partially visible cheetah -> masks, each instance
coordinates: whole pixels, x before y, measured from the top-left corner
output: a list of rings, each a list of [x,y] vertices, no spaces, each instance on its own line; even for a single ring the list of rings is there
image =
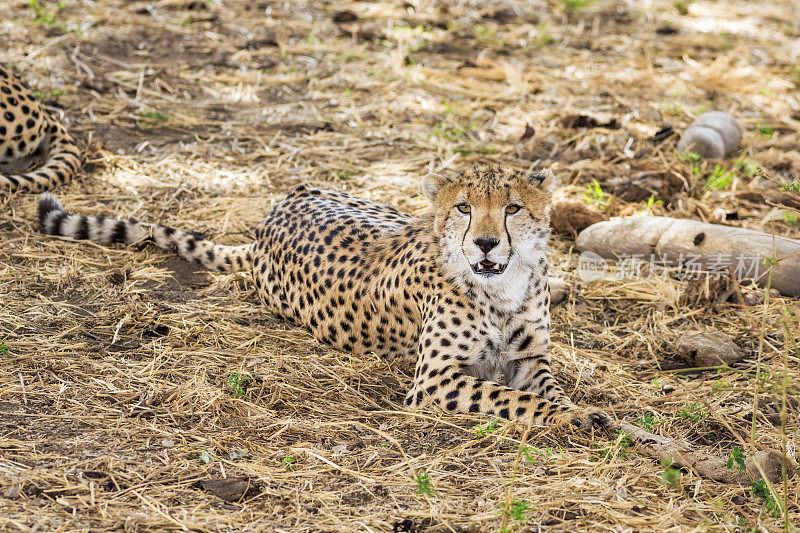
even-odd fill
[[[430,215],[416,219],[389,207],[343,193],[300,186],[280,202],[255,229],[256,240],[243,246],[223,246],[192,234],[161,225],[67,213],[52,195],[42,195],[39,206],[40,225],[45,233],[109,243],[153,243],[219,272],[251,271],[261,299],[276,313],[308,328],[319,341],[347,352],[410,356],[416,360],[416,373],[404,403],[413,408],[432,401],[448,412],[479,412],[541,425],[571,423],[585,428],[610,422],[602,412],[573,405],[551,374],[548,354],[550,325],[546,246],[549,233],[549,207],[554,179],[550,170],[529,173],[492,166],[477,166],[452,179],[433,175],[424,179],[423,192],[434,203]]]
[[[39,168],[25,174],[9,175],[0,174],[0,191],[9,190],[40,192],[68,182],[76,176],[81,169],[82,163],[76,144],[64,127],[53,119],[19,78],[0,63],[0,163],[10,163],[28,157],[42,147],[47,157],[45,164]]]

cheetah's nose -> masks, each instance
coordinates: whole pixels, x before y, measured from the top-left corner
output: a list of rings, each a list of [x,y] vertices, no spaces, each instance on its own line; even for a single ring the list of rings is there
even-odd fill
[[[495,238],[485,237],[479,237],[474,240],[474,244],[486,254],[492,249],[499,244],[499,240]]]

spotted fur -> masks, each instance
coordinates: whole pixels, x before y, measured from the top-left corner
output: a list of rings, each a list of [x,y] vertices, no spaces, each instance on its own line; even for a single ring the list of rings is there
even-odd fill
[[[0,64],[0,163],[10,163],[27,157],[42,149],[46,156],[46,162],[40,168],[24,174],[10,175],[0,175],[0,191],[21,191],[40,192],[68,182],[76,176],[81,169],[82,161],[75,142],[62,125],[54,120],[37,100],[23,82],[8,69]]]
[[[477,167],[451,179],[434,176],[427,178],[422,189],[434,204],[431,214],[417,219],[389,207],[336,191],[299,187],[282,200],[255,229],[255,241],[242,247],[223,247],[186,233],[160,226],[66,213],[52,196],[43,196],[40,206],[41,226],[46,233],[110,242],[135,243],[149,240],[218,271],[251,270],[260,298],[273,311],[308,328],[319,341],[356,355],[371,352],[389,357],[407,356],[416,361],[416,373],[404,403],[411,408],[432,402],[449,412],[477,412],[544,425],[571,423],[584,427],[608,422],[604,413],[574,406],[551,374],[548,352],[550,322],[546,248],[553,177],[548,169],[531,174],[485,166]]]

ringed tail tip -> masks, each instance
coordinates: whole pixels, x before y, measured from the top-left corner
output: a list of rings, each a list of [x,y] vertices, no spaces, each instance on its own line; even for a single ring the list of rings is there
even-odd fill
[[[43,232],[49,233],[47,225],[47,221],[50,215],[55,212],[63,212],[63,206],[56,196],[50,193],[45,193],[39,196],[38,213],[39,224]]]

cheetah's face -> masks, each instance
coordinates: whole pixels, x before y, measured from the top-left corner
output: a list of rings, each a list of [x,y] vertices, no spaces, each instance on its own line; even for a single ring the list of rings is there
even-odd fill
[[[453,179],[430,175],[422,186],[426,195],[433,200],[435,215],[434,227],[439,236],[447,269],[456,277],[483,285],[490,285],[498,283],[515,284],[520,276],[526,280],[530,277],[525,275],[543,258],[549,231],[549,207],[554,179],[549,169],[530,174],[491,166],[476,167]]]

